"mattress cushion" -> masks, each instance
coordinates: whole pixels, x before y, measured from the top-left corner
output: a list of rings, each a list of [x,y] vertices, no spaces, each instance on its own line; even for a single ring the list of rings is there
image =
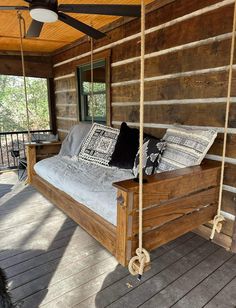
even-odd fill
[[[133,177],[131,170],[117,169],[119,168],[101,166],[81,160],[75,160],[68,157],[56,156],[42,160],[35,164],[34,168],[36,173],[45,180],[51,184],[69,195],[77,201],[83,204],[102,217],[114,225],[116,225],[117,208],[116,210],[117,203],[116,198],[117,189],[112,186],[112,183],[122,180],[128,179]]]

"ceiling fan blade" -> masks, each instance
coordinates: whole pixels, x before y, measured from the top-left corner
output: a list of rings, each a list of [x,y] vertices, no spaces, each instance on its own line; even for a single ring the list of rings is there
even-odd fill
[[[60,11],[72,13],[92,14],[107,15],[119,16],[140,17],[141,15],[141,6],[139,5],[112,5],[80,4],[61,4],[58,6],[58,10]]]
[[[58,13],[58,19],[63,22],[82,32],[95,39],[97,39],[101,38],[105,36],[105,34],[83,23],[63,13]]]
[[[26,37],[26,38],[35,37],[39,37],[43,26],[44,24],[44,23],[37,21],[33,19],[27,32]]]
[[[0,10],[28,10],[30,9],[26,6],[0,6]]]

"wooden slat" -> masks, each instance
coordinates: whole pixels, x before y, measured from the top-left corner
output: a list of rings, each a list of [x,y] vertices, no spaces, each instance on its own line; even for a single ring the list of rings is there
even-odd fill
[[[148,182],[144,184],[143,189],[144,193],[156,194],[167,195],[169,199],[183,196],[187,194],[202,190],[208,187],[213,187],[218,185],[220,167],[220,163],[215,161],[205,160],[200,166],[196,166],[179,169],[172,171],[157,174],[146,177]],[[125,191],[129,191],[138,192],[138,183],[132,180],[126,180],[114,183],[113,182],[113,186]],[[176,186],[176,182],[180,183]]]
[[[118,202],[117,211],[117,220],[116,247],[116,257],[119,262],[120,263],[125,266],[126,265],[128,260],[127,255],[130,255],[131,252],[129,251],[128,244],[128,222],[129,224],[128,217],[128,213],[127,209],[131,206],[130,201],[130,196],[128,193],[121,191],[117,190],[117,197],[119,201],[120,198],[121,199],[121,203]]]
[[[167,223],[155,230],[147,232],[143,236],[144,247],[149,250],[151,250],[162,245],[168,241],[186,233],[200,225],[212,219],[216,213],[217,205],[210,205],[210,206],[201,209],[201,210],[192,213],[188,215],[183,216],[169,223]],[[136,245],[134,243],[134,250]]]
[[[150,208],[143,211],[143,231],[145,232],[149,231],[154,228],[156,228],[162,225],[178,218],[210,204],[216,203],[218,199],[219,192],[219,188],[212,188],[212,189],[197,193],[177,199],[171,200],[165,203],[158,206],[153,206]],[[138,212],[133,218],[133,235],[138,234]],[[145,195],[144,198],[145,201]]]

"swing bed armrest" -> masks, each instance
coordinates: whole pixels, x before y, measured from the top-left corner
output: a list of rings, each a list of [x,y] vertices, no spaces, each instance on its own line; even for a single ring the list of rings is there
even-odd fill
[[[28,183],[31,184],[33,175],[35,174],[34,170],[34,166],[36,162],[45,158],[51,157],[58,154],[60,150],[61,146],[61,142],[52,142],[48,143],[32,143],[26,144],[27,167],[28,179]]]
[[[200,166],[194,166],[144,177],[146,181],[143,185],[143,235],[144,247],[149,250],[154,249],[176,238],[181,235],[190,231],[212,219],[216,212],[219,190],[221,163],[209,160],[204,160]],[[139,184],[132,179],[113,183],[117,190],[117,258],[121,264],[126,265],[137,247],[138,231]]]

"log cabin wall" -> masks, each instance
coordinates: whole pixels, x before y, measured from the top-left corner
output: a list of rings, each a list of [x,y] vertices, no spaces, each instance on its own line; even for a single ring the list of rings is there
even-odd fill
[[[48,78],[52,78],[53,76],[53,72],[52,61],[51,56],[31,55],[25,55],[25,68],[26,76],[31,77]],[[8,55],[0,54],[0,74],[5,75],[9,75],[22,76],[22,67],[21,56],[18,54]]]
[[[215,128],[218,132],[217,140],[209,151],[208,158],[221,161],[223,131],[227,91],[228,68],[230,57],[230,50],[233,15],[233,0],[194,0],[190,1],[182,0],[175,0],[168,3],[160,8],[149,12],[146,18],[146,52],[145,75],[145,131],[159,137],[163,136],[166,129],[176,123],[197,128]],[[118,127],[122,121],[127,121],[130,126],[138,127],[139,115],[139,90],[140,20],[133,20],[109,32],[108,37],[95,42],[95,53],[111,50],[111,115],[112,125]],[[90,44],[84,40],[79,45],[58,54],[54,56],[54,77],[56,100],[57,125],[62,140],[70,128],[78,122],[76,79],[75,75],[76,67],[90,55]],[[229,129],[226,159],[227,165],[224,182],[223,210],[226,221],[221,235],[217,237],[217,241],[236,252],[235,241],[233,241],[236,200],[236,80],[235,73],[233,77],[232,101],[229,119]],[[201,228],[202,233],[209,235],[210,229],[206,226]]]

